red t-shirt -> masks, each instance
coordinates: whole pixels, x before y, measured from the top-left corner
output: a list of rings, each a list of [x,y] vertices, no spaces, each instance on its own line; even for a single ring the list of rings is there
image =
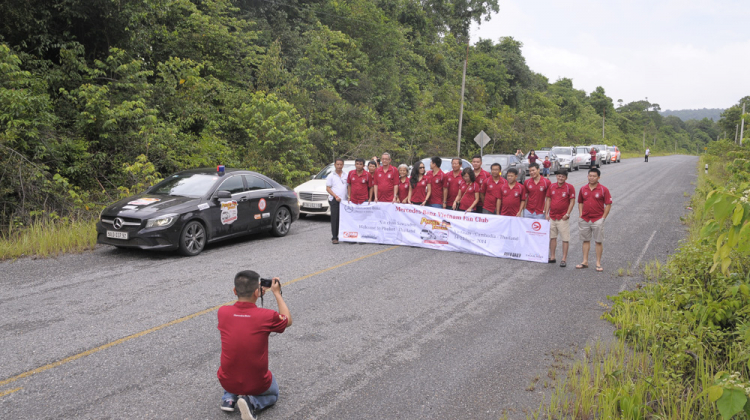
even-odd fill
[[[464,182],[461,171],[460,170],[458,176],[454,175],[453,171],[445,172],[444,179],[444,188],[448,188],[447,201],[447,206],[451,207],[457,196],[460,189],[460,185]]]
[[[502,188],[501,205],[501,210],[500,215],[509,216],[517,216],[520,209],[521,203],[522,201],[526,200],[527,196],[526,188],[520,183],[516,183],[512,188],[507,184]]]
[[[406,176],[405,181],[401,182],[399,178],[398,183],[398,198],[399,202],[404,203],[405,203],[408,197],[409,188],[410,182],[410,178]]]
[[[483,206],[483,201],[481,197],[481,194],[484,194],[484,187],[485,181],[489,178],[491,178],[491,174],[484,169],[480,169],[479,175],[475,174],[475,181],[478,185],[478,191],[480,192],[480,200],[477,206]]]
[[[438,170],[437,174],[434,174],[431,170],[427,175],[429,179],[428,181],[431,187],[431,192],[429,200],[427,204],[429,205],[434,204],[438,204],[442,205],[443,201],[443,196],[444,174],[442,171]]]
[[[475,197],[475,193],[479,193],[479,185],[475,182],[468,185],[465,181],[461,183],[460,189],[464,193],[459,204],[459,209],[463,210],[467,210],[474,203]]]
[[[503,178],[501,176],[496,183],[491,176],[486,179],[482,187],[485,195],[484,200],[483,209],[485,209],[492,213],[496,213],[496,209],[497,199],[502,197],[502,191],[503,187],[507,185],[507,181]]]
[[[528,158],[529,164],[531,164],[535,163],[538,158],[539,157],[535,154],[531,154],[533,155],[529,155]]]
[[[394,197],[394,188],[397,184],[399,179],[398,171],[396,167],[390,165],[388,170],[385,170],[383,166],[378,167],[375,173],[375,181],[378,187],[378,194],[377,201],[382,202],[392,202]]]
[[[556,220],[561,220],[563,216],[567,213],[571,200],[575,199],[575,188],[570,184],[565,182],[563,186],[559,186],[557,183],[553,183],[547,190],[546,197],[550,198],[550,209],[549,214],[551,219]]]
[[[419,182],[417,182],[416,186],[412,187],[412,192],[411,201],[413,204],[417,204],[421,205],[424,201],[426,196],[426,188],[428,184],[429,180],[425,174]]]
[[[526,208],[529,212],[536,214],[543,214],[544,210],[544,207],[547,191],[551,184],[549,180],[543,177],[540,177],[539,183],[535,183],[532,177],[524,181],[524,186],[527,192],[528,200]]]
[[[591,165],[596,164],[597,152],[593,149],[592,148],[590,152],[591,158]]]
[[[368,170],[368,173],[370,177],[368,183],[369,188],[373,188],[375,184],[375,174],[371,173]]]
[[[583,186],[580,190],[578,198],[578,203],[583,203],[583,211],[580,218],[588,222],[593,222],[601,219],[604,213],[605,205],[612,204],[612,199],[609,190],[599,183],[592,191],[588,184]]]
[[[551,161],[547,160],[543,161],[543,167],[546,168],[550,168],[551,166]]]
[[[218,326],[221,336],[221,363],[217,376],[223,389],[231,393],[239,395],[258,395],[268,390],[272,382],[272,375],[268,367],[268,337],[271,332],[282,333],[286,328],[288,321],[286,317],[270,309],[259,308],[253,303],[237,301],[234,305],[221,307],[218,311]]]
[[[369,195],[369,188],[371,180],[369,172],[363,170],[361,175],[357,175],[356,170],[353,170],[348,173],[347,182],[351,188],[350,201],[355,204],[361,204],[366,201],[368,201]]]

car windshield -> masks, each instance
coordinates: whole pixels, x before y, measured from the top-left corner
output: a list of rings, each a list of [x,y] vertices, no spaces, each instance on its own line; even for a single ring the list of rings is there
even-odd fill
[[[148,194],[163,195],[181,196],[190,197],[201,197],[206,195],[219,178],[218,175],[210,174],[175,174],[154,186]]]
[[[571,149],[569,148],[553,148],[551,152],[557,155],[571,155]]]
[[[603,145],[594,145],[593,147],[599,150],[599,151],[603,151],[607,150],[607,147]]]
[[[579,147],[581,148],[577,148],[577,152],[580,153],[589,153],[589,149],[588,151],[587,148]]]
[[[493,163],[497,163],[501,165],[501,168],[507,168],[509,165],[509,158],[505,156],[489,156],[485,155],[483,158],[482,168],[487,171],[491,171],[491,166]]]
[[[442,158],[440,169],[441,171],[446,172],[452,171],[452,158]],[[425,166],[426,172],[430,172],[430,168],[431,158],[426,158],[421,161]],[[462,168],[467,167],[462,160]]]
[[[314,179],[326,179],[328,175],[330,175],[333,171],[334,173],[335,168],[333,164],[330,164],[327,166],[321,171],[316,175]],[[343,169],[343,173],[346,175],[350,171],[355,169],[355,165],[344,165]]]

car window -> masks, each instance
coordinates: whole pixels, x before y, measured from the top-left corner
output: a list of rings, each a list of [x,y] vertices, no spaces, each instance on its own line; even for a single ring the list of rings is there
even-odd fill
[[[245,175],[245,179],[248,186],[247,190],[251,191],[254,190],[258,190],[271,188],[266,181],[255,176],[249,175]]]
[[[233,176],[224,181],[218,189],[220,191],[227,191],[233,194],[241,193],[245,191],[244,182],[243,184],[242,176]]]
[[[149,192],[150,194],[179,196],[192,197],[201,197],[207,194],[210,189],[218,179],[218,175],[208,174],[175,174],[154,186]]]
[[[554,148],[553,150],[552,148],[552,153],[556,154],[557,155],[571,155],[571,149],[567,148]]]
[[[327,166],[316,175],[314,179],[326,179],[328,175],[335,171],[334,164],[330,164]],[[343,173],[346,174],[350,171],[355,169],[355,165],[344,165],[343,169]],[[367,165],[365,163],[365,169],[367,169]]]
[[[582,147],[578,147],[580,148],[577,148],[578,153],[587,153],[589,152],[587,148]]]

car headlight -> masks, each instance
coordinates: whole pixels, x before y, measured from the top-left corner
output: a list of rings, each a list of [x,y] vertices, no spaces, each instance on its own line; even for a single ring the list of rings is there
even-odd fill
[[[179,214],[167,214],[153,219],[149,219],[146,224],[146,228],[157,227],[168,227],[174,224],[178,218]]]

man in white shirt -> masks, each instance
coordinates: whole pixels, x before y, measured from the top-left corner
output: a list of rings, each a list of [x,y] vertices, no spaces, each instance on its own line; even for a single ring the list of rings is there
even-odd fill
[[[650,148],[647,148],[645,152],[645,162],[648,162],[648,160],[650,152]]]
[[[326,180],[326,190],[329,195],[328,197],[331,215],[332,244],[338,244],[340,202],[347,199],[347,179],[343,172],[344,160],[338,157],[334,164],[335,171],[328,176]]]

